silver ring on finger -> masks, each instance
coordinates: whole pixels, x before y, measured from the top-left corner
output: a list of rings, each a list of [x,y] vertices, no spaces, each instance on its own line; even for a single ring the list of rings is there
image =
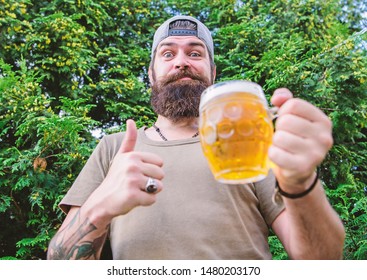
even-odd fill
[[[154,178],[148,177],[148,179],[145,187],[145,191],[148,193],[155,193],[158,189],[156,180]]]

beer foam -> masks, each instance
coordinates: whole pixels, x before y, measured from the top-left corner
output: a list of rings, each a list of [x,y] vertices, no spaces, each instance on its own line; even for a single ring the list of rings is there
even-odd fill
[[[240,92],[249,93],[260,99],[260,100],[264,105],[267,110],[268,108],[268,104],[261,86],[255,83],[250,81],[240,80],[233,80],[231,81],[226,81],[215,84],[209,87],[202,93],[200,103],[199,109],[202,110],[204,105],[214,98],[226,95],[232,93],[236,92]]]

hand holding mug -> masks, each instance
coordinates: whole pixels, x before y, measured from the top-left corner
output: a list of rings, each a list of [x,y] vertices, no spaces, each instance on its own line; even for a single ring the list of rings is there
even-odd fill
[[[315,169],[322,162],[333,143],[332,132],[332,124],[329,118],[319,109],[306,101],[293,97],[292,93],[287,89],[282,88],[275,91],[271,101],[274,105],[279,107],[278,116],[275,127],[275,132],[273,138],[273,142],[269,150],[269,157],[276,165],[274,171],[278,181],[283,190],[292,193],[298,193],[303,191],[311,185],[314,178]]]

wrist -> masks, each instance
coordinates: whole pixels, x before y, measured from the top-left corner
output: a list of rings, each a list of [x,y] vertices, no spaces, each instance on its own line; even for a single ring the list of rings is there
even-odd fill
[[[310,193],[315,187],[317,184],[319,176],[318,171],[319,170],[317,170],[314,175],[314,176],[307,180],[305,180],[307,181],[303,184],[307,186],[304,190],[296,192],[288,192],[288,190],[284,189],[281,188],[278,182],[278,180],[276,180],[276,185],[275,187],[277,192],[284,197],[292,199],[302,198],[303,197]]]
[[[103,229],[107,228],[111,222],[113,217],[109,215],[107,210],[101,205],[95,204],[93,200],[87,200],[81,209],[86,217],[88,217],[89,222],[95,226],[96,228]]]

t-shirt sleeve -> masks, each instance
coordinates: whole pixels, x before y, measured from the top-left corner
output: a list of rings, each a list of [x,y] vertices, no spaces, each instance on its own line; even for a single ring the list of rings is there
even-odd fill
[[[105,177],[114,157],[118,150],[122,139],[122,132],[115,135],[104,136],[95,149],[70,189],[60,203],[59,206],[66,214],[68,212],[71,206],[82,206],[83,204],[95,189],[101,184]]]
[[[285,208],[284,204],[282,202],[278,203],[274,203],[272,198],[275,190],[275,177],[272,171],[270,169],[269,175],[264,179],[258,182],[254,183],[257,197],[258,197],[260,205],[260,210],[268,226],[270,227],[275,219]]]

